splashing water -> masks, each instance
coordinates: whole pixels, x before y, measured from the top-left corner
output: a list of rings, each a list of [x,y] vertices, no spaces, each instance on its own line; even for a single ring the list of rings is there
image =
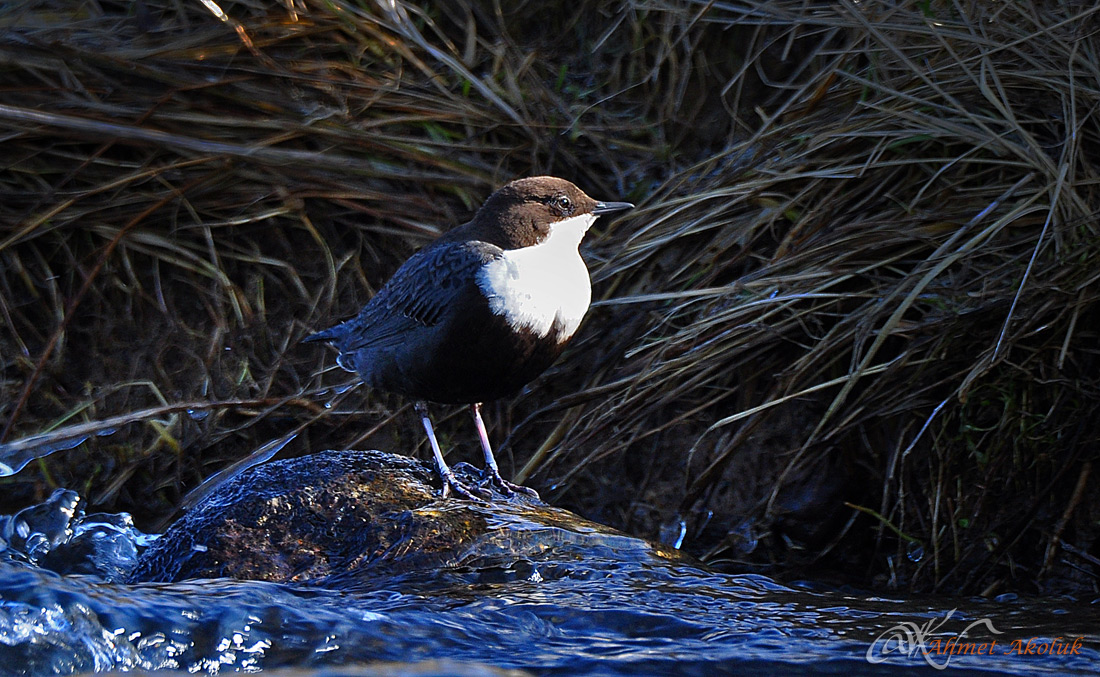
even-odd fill
[[[90,435],[86,434],[68,438],[58,438],[49,434],[31,436],[11,443],[0,443],[0,477],[15,475],[31,462],[56,452],[75,448],[87,440]]]
[[[14,665],[26,675],[78,674],[92,671],[172,669],[204,674],[397,662],[408,667],[391,675],[418,671],[410,662],[435,661],[433,674],[485,674],[485,667],[526,670],[537,675],[800,675],[809,673],[857,675],[940,674],[926,658],[937,640],[994,626],[1000,647],[995,655],[932,655],[932,660],[956,668],[1014,674],[1094,674],[1100,643],[1100,609],[1066,602],[969,602],[949,611],[941,604],[782,586],[762,576],[717,574],[698,566],[641,556],[640,541],[623,536],[562,543],[530,558],[507,555],[404,573],[294,585],[250,581],[198,580],[169,584],[119,584],[146,540],[125,515],[83,515],[77,494],[60,489],[44,503],[0,519],[8,545],[0,549],[0,673]],[[1022,643],[1046,637],[1046,646],[1071,649],[1057,655],[1004,653],[1018,637]],[[82,547],[116,536],[130,544],[109,549]]]

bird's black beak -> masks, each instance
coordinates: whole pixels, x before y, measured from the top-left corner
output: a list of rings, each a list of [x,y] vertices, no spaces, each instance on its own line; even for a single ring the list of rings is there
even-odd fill
[[[626,202],[597,202],[592,214],[599,215],[617,212],[635,208],[633,204]]]

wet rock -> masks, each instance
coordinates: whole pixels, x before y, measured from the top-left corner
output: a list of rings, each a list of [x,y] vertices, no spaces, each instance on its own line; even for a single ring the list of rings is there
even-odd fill
[[[331,577],[389,575],[448,565],[468,565],[480,559],[533,555],[566,543],[627,549],[642,557],[676,558],[675,551],[664,550],[525,496],[504,497],[496,492],[487,503],[440,497],[428,483],[434,476],[428,467],[412,458],[375,451],[327,451],[308,456],[274,462],[249,469],[215,491],[169,528],[144,554],[130,578],[134,581],[176,581],[192,578],[225,577],[283,582],[312,581]],[[473,473],[458,464],[456,471]]]

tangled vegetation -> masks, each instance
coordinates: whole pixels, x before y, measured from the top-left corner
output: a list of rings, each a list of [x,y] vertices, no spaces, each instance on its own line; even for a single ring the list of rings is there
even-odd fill
[[[569,178],[595,197],[639,203],[627,217],[598,225],[584,246],[598,299],[565,358],[518,398],[486,408],[505,466],[554,502],[633,533],[678,544],[716,566],[888,588],[993,594],[1005,591],[1096,592],[1100,561],[1100,491],[1092,470],[1100,449],[1099,226],[1100,7],[1091,2],[856,2],[637,0],[548,3],[203,0],[81,3],[35,0],[0,9],[0,403],[3,442],[39,435],[37,449],[65,448],[2,480],[4,512],[41,500],[55,485],[78,489],[102,510],[130,509],[144,528],[157,528],[200,481],[276,439],[286,453],[369,446],[412,453],[420,441],[405,403],[348,384],[329,352],[297,343],[307,332],[353,313],[414,249],[465,218],[493,188],[516,176],[549,173]],[[440,426],[458,456],[477,454],[464,416]]]

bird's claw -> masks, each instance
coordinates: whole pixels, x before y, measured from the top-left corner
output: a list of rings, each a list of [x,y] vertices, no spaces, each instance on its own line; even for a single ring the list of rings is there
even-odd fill
[[[490,468],[481,472],[481,482],[470,481],[473,469],[464,470],[466,464],[460,464],[454,468],[448,468],[447,474],[442,474],[443,486],[442,496],[446,498],[453,495],[458,497],[477,502],[486,502],[492,499],[493,492],[485,486],[486,481],[498,493],[509,498],[521,494],[539,500],[539,495],[534,489],[505,480],[498,472],[494,473]],[[459,479],[460,474],[469,479]],[[460,472],[455,472],[456,467]]]
[[[461,498],[476,502],[485,502],[489,501],[491,497],[491,493],[481,488],[469,486],[458,479],[452,472],[443,477],[443,486],[442,497],[447,498],[453,494]]]
[[[505,480],[497,473],[490,473],[490,482],[500,493],[510,497],[517,493],[521,493],[537,500],[541,498],[535,490],[528,487]]]

